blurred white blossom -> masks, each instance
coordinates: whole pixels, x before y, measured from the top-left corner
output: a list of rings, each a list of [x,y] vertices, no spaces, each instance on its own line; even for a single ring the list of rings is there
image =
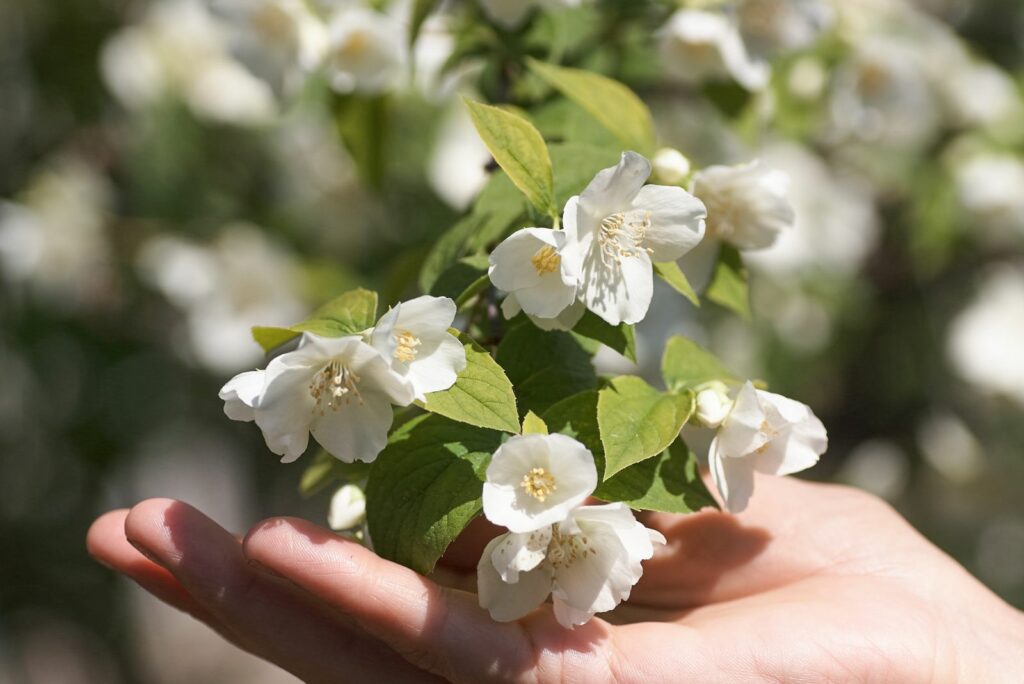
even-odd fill
[[[756,54],[768,55],[799,50],[809,46],[835,22],[836,14],[832,3],[826,0],[742,0],[737,7],[737,17],[740,31],[748,48]]]
[[[983,393],[1009,397],[1024,407],[1024,337],[1024,269],[1018,266],[1005,266],[986,277],[973,301],[954,319],[949,332],[948,353],[953,366],[962,377]]]
[[[188,345],[199,362],[218,373],[232,372],[256,364],[263,356],[252,340],[250,330],[255,321],[262,325],[290,325],[303,317],[307,309],[297,292],[300,275],[296,260],[256,228],[246,224],[232,224],[225,227],[211,244],[205,245],[168,234],[157,235],[147,240],[138,252],[136,265],[142,278],[184,312]]]
[[[339,488],[331,498],[328,516],[328,523],[331,529],[338,531],[351,530],[362,525],[366,517],[366,498],[362,489],[356,484],[348,483]]]
[[[457,210],[465,210],[482,190],[489,177],[487,166],[491,159],[490,153],[474,127],[465,106],[450,107],[443,119],[427,164],[427,181],[440,198]]]
[[[216,122],[249,125],[265,123],[275,114],[276,104],[269,84],[255,76],[231,55],[228,29],[199,0],[160,0],[150,6],[139,24],[122,29],[111,37],[103,47],[100,60],[101,72],[108,87],[125,107],[135,110],[153,106],[169,96],[186,101],[197,116]]]
[[[750,252],[744,256],[755,269],[782,276],[812,269],[820,273],[847,275],[855,273],[876,245],[880,232],[880,222],[870,188],[866,183],[827,163],[808,149],[793,143],[773,143],[761,151],[762,159],[772,168],[786,174],[789,178],[786,196],[793,209],[793,228],[781,231],[773,244],[766,249]],[[709,204],[709,227],[712,220]]]
[[[370,94],[380,93],[398,85],[406,58],[404,48],[406,37],[405,31],[401,23],[391,16],[365,7],[342,5],[331,17],[328,24],[328,42],[324,65],[331,87],[341,93],[356,92]]]
[[[758,160],[733,166],[713,165],[695,172],[690,190],[707,208],[707,239],[725,241],[741,249],[762,249],[772,245],[780,233],[792,226],[795,218],[793,209],[788,199],[789,179],[784,172],[769,168]]]
[[[980,152],[954,163],[954,176],[958,198],[963,207],[991,228],[1024,234],[1024,160],[1007,152]]]
[[[748,52],[735,21],[724,13],[691,9],[683,9],[674,13],[659,31],[659,48],[664,69],[674,79],[689,83],[698,83],[710,80],[731,78],[748,90],[761,90],[767,85],[770,75],[770,68],[767,63],[753,58]]]
[[[113,257],[107,232],[112,191],[106,178],[83,160],[70,156],[57,159],[35,175],[16,202],[0,201],[0,274],[7,283],[26,283],[35,293],[61,308],[72,308],[95,300],[109,289],[113,275]]]

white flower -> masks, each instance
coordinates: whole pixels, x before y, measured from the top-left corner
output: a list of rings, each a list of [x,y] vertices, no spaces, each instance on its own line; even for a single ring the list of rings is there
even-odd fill
[[[578,296],[589,309],[612,325],[638,322],[646,316],[653,292],[653,262],[663,262],[677,259],[694,247],[703,236],[706,211],[702,203],[680,187],[643,185],[652,170],[649,161],[635,152],[624,152],[618,165],[600,171],[580,195],[569,199],[563,211],[563,222],[569,245],[578,240],[582,263]]]
[[[236,223],[223,227],[213,242],[207,245],[190,241],[168,234],[160,234],[147,239],[136,255],[136,267],[142,279],[157,289],[184,313],[183,348],[190,350],[197,361],[215,372],[226,374],[256,365],[262,357],[260,350],[251,342],[251,322],[257,320],[266,325],[287,325],[304,317],[307,308],[296,291],[298,267],[292,256],[254,226]]]
[[[777,394],[755,389],[748,381],[738,392],[732,408],[711,443],[708,457],[712,478],[730,512],[737,513],[745,509],[753,491],[755,471],[773,475],[788,475],[812,467],[827,448],[827,435],[824,427],[808,406]]]
[[[746,45],[757,54],[769,54],[802,49],[812,44],[822,32],[836,21],[835,11],[830,2],[823,0],[742,0],[737,11],[737,21]]]
[[[425,394],[449,389],[455,382],[457,375],[467,366],[464,346],[449,330],[456,314],[456,304],[448,297],[422,296],[397,305],[380,318],[371,335],[371,345],[390,361],[392,369],[410,382],[417,400],[425,400]]]
[[[459,211],[465,210],[487,183],[489,176],[486,168],[492,157],[473,125],[466,107],[451,107],[442,120],[428,163],[427,181],[436,193],[448,204]]]
[[[696,406],[695,415],[698,421],[706,427],[715,428],[719,427],[728,415],[732,407],[732,402],[729,397],[727,388],[722,382],[715,382],[698,392],[695,401]]]
[[[234,58],[230,51],[229,27],[211,14],[205,4],[194,0],[169,0],[152,4],[139,24],[123,29],[109,39],[101,51],[100,66],[106,84],[123,105],[134,110],[154,105],[168,94],[183,98],[197,116],[214,121],[244,125],[259,124],[268,120],[276,109],[269,85],[253,75]]]
[[[770,247],[743,255],[744,262],[753,269],[789,277],[800,272],[816,269],[835,275],[850,275],[855,273],[874,248],[880,232],[880,223],[870,186],[862,180],[839,172],[809,150],[795,143],[775,143],[762,150],[762,159],[769,166],[786,173],[790,179],[788,197],[795,217],[792,230],[784,230]]]
[[[948,339],[948,353],[953,366],[963,378],[986,394],[1007,396],[1024,407],[1024,356],[1021,352],[1024,347],[1024,268],[1005,266],[985,278],[975,299],[953,320]]]
[[[520,308],[529,315],[544,319],[554,319],[572,305],[576,299],[580,268],[579,253],[571,233],[543,228],[523,228],[509,236],[493,250],[489,258],[490,264],[488,274],[495,287],[508,293],[512,299],[505,312],[508,318]]]
[[[306,71],[314,70],[322,60],[327,48],[327,29],[323,22],[311,11],[308,3],[303,0],[250,0],[245,8],[247,25],[259,40],[261,49],[274,53]]]
[[[371,94],[383,92],[395,85],[401,73],[405,35],[400,25],[387,15],[360,7],[346,7],[339,10],[332,18],[329,24],[329,43],[325,60],[326,69],[333,89],[342,93],[358,92]]]
[[[366,513],[366,501],[365,494],[359,486],[349,483],[339,488],[332,497],[329,510],[328,521],[330,528],[336,531],[350,530],[359,526],[364,522]]]
[[[691,168],[690,162],[679,150],[666,147],[657,151],[652,160],[655,177],[662,182],[670,184],[679,184],[689,175]]]
[[[479,0],[481,6],[488,17],[496,23],[507,29],[514,29],[520,26],[534,8],[546,7],[550,8],[576,6],[580,4],[580,0]]]
[[[403,376],[391,369],[387,359],[358,336],[327,338],[305,333],[297,349],[274,358],[263,372],[263,387],[258,396],[249,403],[252,388],[257,381],[255,376],[243,373],[229,381],[221,391],[227,415],[247,420],[249,415],[240,404],[253,408],[252,417],[260,428],[271,451],[282,456],[282,462],[292,462],[306,450],[310,432],[330,454],[344,461],[373,461],[386,444],[388,431],[393,419],[391,404],[408,405],[413,401],[413,389]]]
[[[665,544],[663,535],[638,523],[629,508],[620,502],[605,505],[577,507],[565,521],[527,534],[508,533],[495,538],[486,546],[478,566],[478,585],[480,605],[488,610],[495,620],[506,622],[523,617],[539,605],[551,594],[555,617],[562,626],[569,628],[585,623],[596,613],[611,610],[628,597],[643,571],[641,562],[654,556],[654,544]]]
[[[767,84],[770,74],[770,68],[766,63],[752,59],[748,53],[736,25],[724,14],[684,8],[674,13],[659,32],[660,51],[665,69],[671,75],[681,81],[695,83],[711,79],[730,77],[748,90],[760,90]]]
[[[767,168],[756,160],[751,162],[734,166],[712,165],[695,173],[690,191],[707,206],[707,232],[709,239],[720,239],[742,249],[760,249],[772,245],[780,232],[792,226],[796,217],[787,197],[789,179],[785,173]]]
[[[38,296],[61,308],[97,303],[108,293],[112,285],[114,259],[107,230],[111,191],[107,179],[81,159],[70,155],[56,160],[34,175],[19,197],[19,202],[0,201],[0,279],[13,283],[25,283]]]
[[[531,532],[566,519],[572,509],[582,504],[597,486],[597,472],[593,455],[584,445],[572,438],[559,434],[546,435],[532,434],[512,437],[496,450],[488,467],[482,495],[484,516],[493,523],[504,526],[517,533]]]
[[[1024,161],[1014,155],[1003,153],[982,152],[973,154],[956,165],[954,172],[956,187],[959,201],[968,211],[982,219],[991,227],[1024,232]]]

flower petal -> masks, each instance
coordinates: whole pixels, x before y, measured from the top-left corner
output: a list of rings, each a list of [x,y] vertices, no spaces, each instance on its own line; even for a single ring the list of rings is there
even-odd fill
[[[742,512],[746,508],[754,489],[754,469],[755,463],[753,458],[736,458],[722,457],[719,451],[718,436],[712,442],[709,452],[709,466],[713,480],[726,505],[727,510],[734,514]]]
[[[516,583],[520,573],[532,571],[545,559],[547,548],[552,536],[552,528],[548,526],[532,532],[520,534],[512,533],[502,535],[500,542],[494,549],[491,559],[495,569],[499,574],[502,580],[507,583]]]
[[[480,606],[488,610],[493,619],[500,622],[513,621],[526,615],[543,603],[551,589],[551,569],[543,564],[531,571],[519,574],[517,581],[513,583],[503,582],[492,561],[494,550],[504,541],[505,534],[492,540],[485,548],[478,564],[478,578],[477,587]]]
[[[627,209],[650,175],[651,171],[651,164],[646,158],[635,152],[627,151],[622,153],[619,163],[615,166],[604,169],[598,172],[579,197],[579,206],[581,210],[598,221],[610,214]]]
[[[511,292],[536,285],[543,279],[561,281],[560,271],[540,275],[532,261],[537,252],[547,246],[559,251],[563,248],[567,240],[565,232],[542,228],[524,228],[517,231],[501,242],[492,252],[489,258],[489,277],[496,287],[507,292]]]
[[[224,412],[232,420],[249,422],[254,420],[255,416],[254,407],[264,387],[265,371],[257,370],[240,373],[235,376],[223,386],[218,395],[225,403]]]
[[[291,462],[301,456],[308,446],[309,427],[316,405],[308,387],[319,367],[287,364],[287,358],[291,353],[274,358],[268,365],[265,389],[254,412],[254,420],[263,433],[268,448],[274,453],[282,456],[282,462]]]
[[[354,399],[335,409],[327,409],[324,414],[315,416],[309,430],[321,446],[339,460],[348,463],[355,461],[372,462],[387,444],[387,435],[393,420],[393,412],[387,396],[375,391],[363,391],[360,400]]]
[[[430,354],[425,356],[418,356],[416,360],[409,364],[407,379],[412,383],[417,399],[423,400],[425,394],[448,389],[455,383],[458,375],[467,365],[465,349],[462,343],[451,334],[446,333]]]
[[[680,258],[698,244],[704,235],[707,210],[701,201],[680,187],[669,186],[647,185],[642,188],[633,201],[634,208],[650,212],[650,225],[647,229],[643,243],[645,247],[652,249],[651,259],[655,262],[671,261]]]
[[[594,243],[584,259],[579,296],[587,308],[612,325],[640,322],[646,315],[653,295],[653,268],[646,252],[642,252],[635,256],[625,257],[605,263],[601,245]]]
[[[741,387],[734,401],[733,407],[723,423],[716,436],[721,455],[726,458],[742,457],[763,446],[769,439],[762,428],[767,417],[761,405],[758,393],[749,381]]]

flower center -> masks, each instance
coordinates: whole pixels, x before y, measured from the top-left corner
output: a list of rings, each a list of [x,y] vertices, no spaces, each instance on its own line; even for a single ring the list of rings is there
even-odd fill
[[[365,53],[369,50],[371,43],[370,37],[363,31],[355,31],[349,35],[347,39],[340,47],[338,53],[340,57],[344,59],[357,60],[363,57]]]
[[[310,393],[316,403],[316,409],[322,417],[328,409],[336,411],[343,405],[348,405],[354,396],[361,406],[363,401],[358,389],[359,376],[337,360],[333,360],[316,373],[310,385]]]
[[[526,493],[542,503],[545,499],[558,488],[552,474],[542,467],[534,467],[528,473],[524,475],[520,485],[526,492]]]
[[[618,212],[605,217],[600,223],[597,240],[601,250],[602,261],[607,266],[618,263],[624,258],[638,257],[643,252],[652,253],[653,250],[644,247],[643,243],[647,231],[651,225],[651,213],[645,210],[626,213]]]
[[[539,276],[556,271],[560,265],[561,258],[557,251],[549,245],[545,245],[536,252],[531,258],[531,262]]]
[[[395,336],[395,340],[397,345],[393,355],[395,359],[405,363],[409,363],[415,360],[418,353],[417,347],[421,346],[421,341],[410,332],[406,330],[401,330]]]
[[[568,567],[580,559],[584,559],[589,555],[593,555],[597,552],[591,547],[585,534],[562,534],[557,524],[552,531],[552,537],[547,550],[546,559],[555,569]]]

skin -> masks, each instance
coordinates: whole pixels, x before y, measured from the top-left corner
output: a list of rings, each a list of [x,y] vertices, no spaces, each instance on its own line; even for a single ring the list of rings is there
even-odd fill
[[[241,541],[192,507],[173,500],[153,499],[102,515],[89,530],[88,549],[98,561],[127,576],[165,602],[206,623],[227,640],[309,682],[386,681],[690,682],[1018,682],[1024,680],[1024,615],[1003,602],[920,535],[885,503],[856,489],[760,476],[749,509],[736,517],[710,510],[687,516],[649,514],[643,522],[664,532],[669,544],[644,565],[644,575],[628,602],[572,631],[560,628],[547,604],[515,623],[497,624],[478,606],[474,588],[475,565],[484,544],[499,531],[480,521],[454,544],[429,580],[303,519],[275,518],[256,524]]]

